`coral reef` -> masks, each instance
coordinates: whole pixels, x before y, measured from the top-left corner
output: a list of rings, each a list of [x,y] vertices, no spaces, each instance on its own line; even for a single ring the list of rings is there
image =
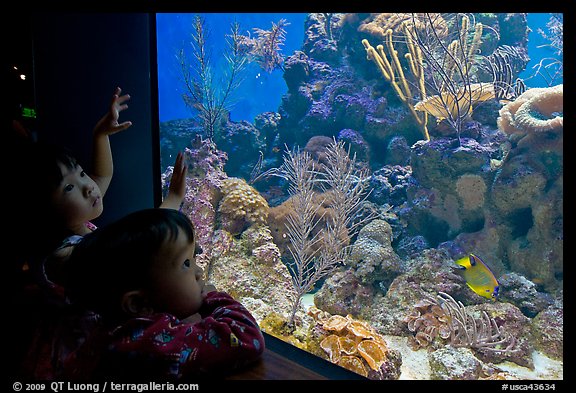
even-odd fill
[[[392,248],[392,228],[386,221],[377,219],[367,224],[360,229],[355,242],[351,248],[350,254],[346,262],[353,269],[354,273],[360,280],[363,284],[370,284],[376,281],[382,281],[391,282],[396,276],[402,272],[401,260]]]
[[[480,378],[482,370],[482,364],[468,348],[463,348],[445,347],[437,350],[430,354],[431,379],[436,380],[476,380]]]
[[[280,259],[276,257],[277,252],[266,227],[258,226],[249,229],[244,232],[241,239],[236,239],[230,236],[231,244],[227,251],[221,254],[211,265],[208,279],[218,288],[224,289],[248,307],[259,322],[272,312],[283,314],[288,314],[291,302],[290,293],[290,273]],[[254,253],[251,247],[270,250],[272,255],[263,258],[260,252]],[[255,237],[261,240],[256,241],[246,239],[246,237]],[[255,236],[256,231],[263,234]]]
[[[553,297],[547,293],[538,291],[536,284],[520,274],[515,272],[503,274],[499,279],[499,283],[501,288],[501,293],[499,297],[500,301],[508,302],[516,306],[528,317],[533,318],[548,307],[554,303]]]
[[[269,207],[267,202],[252,186],[248,185],[244,179],[238,178],[227,178],[222,183],[221,191],[223,196],[218,206],[220,228],[225,230],[236,236],[252,225],[265,224],[268,218]]]
[[[485,196],[487,189],[484,179],[480,176],[475,174],[464,174],[457,179],[456,184],[456,191],[461,202],[464,210],[471,210],[483,207],[485,202]]]
[[[213,235],[216,228],[216,207],[221,197],[221,187],[227,176],[223,169],[227,159],[227,155],[218,149],[210,139],[204,139],[198,134],[190,144],[190,148],[185,149],[185,157],[188,167],[188,174],[186,180],[186,194],[181,209],[189,218],[194,225],[198,244],[204,250],[197,258],[198,264],[203,268],[207,266],[212,257]],[[162,185],[165,193],[168,187],[167,181],[170,177],[173,168],[169,167],[162,175]]]
[[[532,321],[531,329],[534,342],[534,347],[553,359],[563,360],[563,350],[564,346],[563,335],[563,309],[560,303],[557,305],[553,305],[538,314]]]
[[[407,13],[376,13],[378,14],[373,14],[361,22],[358,28],[358,31],[370,34],[379,39],[384,40],[386,37],[388,29],[397,32],[401,32],[405,23],[415,23],[418,28],[422,28],[426,16],[422,13],[411,14]],[[434,27],[437,31],[440,37],[445,37],[448,33],[448,26],[441,14],[432,14],[431,18],[434,22]]]
[[[320,289],[314,295],[314,302],[317,307],[332,314],[337,314],[344,315],[351,314],[359,317],[368,319],[373,315],[366,305],[378,300],[376,298],[377,291],[370,285],[366,285],[361,283],[359,279],[350,269],[336,271],[324,281]]]
[[[390,205],[395,206],[400,205],[406,201],[407,197],[407,192],[412,174],[412,168],[409,166],[393,165],[386,165],[379,169],[372,172],[370,180],[370,194],[369,199],[380,205]]]
[[[250,178],[250,173],[257,164],[261,152],[265,151],[265,145],[263,136],[257,127],[246,121],[234,122],[227,118],[226,121],[221,121],[218,125],[219,132],[215,135],[214,140],[219,149],[227,153],[228,158],[225,169],[229,177],[242,177],[248,179]]]
[[[367,323],[356,319],[351,316],[332,315],[313,307],[308,312],[314,319],[320,331],[320,347],[330,361],[371,379],[398,379],[400,375],[400,368],[402,361],[400,353],[388,347],[383,337],[379,334]]]
[[[299,347],[375,379],[398,379],[408,356],[421,361],[405,376],[438,379],[513,379],[535,370],[544,354],[563,366],[563,127],[562,84],[551,89],[499,90],[497,83],[510,83],[526,64],[527,14],[466,14],[413,14],[309,14],[305,23],[305,42],[301,49],[281,60],[288,89],[278,110],[257,116],[254,123],[219,120],[215,140],[227,154],[198,139],[187,152],[190,170],[184,210],[196,224],[209,278],[241,300],[255,314],[263,329]],[[351,186],[363,185],[369,197],[349,216],[347,229],[331,237],[324,234],[347,209],[335,207],[338,196],[324,177],[331,164],[329,149],[335,140],[347,144],[357,159],[352,166],[333,174],[351,174]],[[482,256],[500,283],[500,295],[495,303],[476,295],[455,270],[454,260],[471,252]],[[298,153],[301,145],[310,158],[304,167],[314,174],[306,201],[311,207],[307,232],[293,219],[304,211],[300,192],[289,192],[290,180],[281,176],[282,151]],[[170,130],[161,146],[173,154],[183,142],[183,134],[202,133],[202,124],[190,121],[162,125]],[[303,275],[323,269],[321,265],[301,263],[319,258],[326,244],[339,253],[325,275],[300,280],[300,292],[294,290],[294,281],[300,272],[292,266],[300,258]],[[421,89],[421,75],[449,57],[437,44],[444,41],[457,55],[462,75],[453,64],[441,69],[454,80],[444,81],[427,76]],[[507,67],[504,51],[507,45],[517,52],[519,62]],[[481,74],[479,59],[493,55],[492,72]],[[453,120],[420,125],[416,119],[430,115]],[[380,51],[361,41],[385,40],[382,51],[390,63],[388,68]],[[454,97],[443,93],[449,81],[454,92],[469,93]],[[302,233],[301,245],[294,247],[294,232]],[[313,292],[314,306],[306,314],[307,300]],[[403,356],[391,350],[400,341]],[[526,370],[519,373],[509,371],[517,366]],[[251,179],[248,184],[230,175]],[[367,52],[379,67],[366,60]]]
[[[563,128],[563,84],[546,88],[532,88],[527,90],[513,101],[502,107],[499,113],[498,123],[498,127],[508,134],[512,134],[516,133],[525,134],[533,132],[540,132],[557,130]]]

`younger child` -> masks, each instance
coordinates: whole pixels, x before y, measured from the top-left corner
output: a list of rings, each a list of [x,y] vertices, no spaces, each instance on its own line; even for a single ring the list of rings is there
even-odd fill
[[[109,378],[180,378],[218,373],[225,373],[254,361],[262,354],[265,345],[263,336],[254,318],[247,309],[225,292],[219,292],[211,285],[205,283],[202,278],[202,270],[194,263],[197,252],[193,227],[186,215],[172,209],[146,209],[131,214],[88,235],[75,248],[67,264],[67,288],[71,301],[97,312],[102,318],[102,324],[86,342],[66,363],[67,376],[76,379]],[[194,314],[199,314],[200,320],[192,323]]]

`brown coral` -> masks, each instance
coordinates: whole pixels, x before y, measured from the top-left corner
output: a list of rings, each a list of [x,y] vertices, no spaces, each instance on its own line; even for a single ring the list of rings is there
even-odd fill
[[[338,315],[331,315],[312,306],[307,313],[316,321],[319,328],[329,334],[322,339],[320,346],[328,356],[330,361],[357,373],[370,378],[385,379],[399,375],[400,356],[388,348],[384,338],[365,322],[354,319],[350,314],[345,317]],[[391,370],[389,374],[384,374],[383,369]]]
[[[408,329],[416,335],[409,339],[409,343],[414,350],[428,346],[438,337],[445,339],[449,338],[451,333],[450,326],[450,321],[447,314],[438,304],[434,299],[423,299],[414,305],[414,309],[404,320],[407,324]]]
[[[219,204],[218,211],[220,218],[221,228],[235,235],[241,233],[250,226],[256,224],[267,224],[269,208],[267,201],[254,188],[247,184],[244,179],[231,177],[224,180],[222,186],[223,197]]]
[[[428,346],[439,334],[442,339],[449,339],[452,346],[457,347],[468,347],[477,351],[490,352],[498,354],[512,353],[517,351],[516,341],[515,337],[501,329],[493,318],[491,318],[484,310],[479,318],[475,318],[469,315],[462,303],[455,300],[449,295],[440,291],[437,299],[427,298],[417,303],[414,310],[403,320],[408,323],[408,329],[416,334],[411,343],[414,349]]]
[[[497,122],[500,129],[508,134],[525,134],[533,132],[539,132],[563,129],[563,84],[546,88],[532,88],[527,90],[513,101],[507,104],[500,109]]]

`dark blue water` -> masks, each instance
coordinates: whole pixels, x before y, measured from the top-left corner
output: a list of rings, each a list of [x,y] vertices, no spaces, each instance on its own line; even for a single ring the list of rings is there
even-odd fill
[[[159,117],[161,122],[177,119],[190,118],[192,114],[182,100],[183,86],[180,68],[176,54],[182,48],[192,53],[190,44],[194,14],[166,14],[158,13],[157,20],[159,103]],[[225,36],[230,33],[230,24],[234,21],[240,22],[241,34],[246,35],[256,27],[267,30],[281,19],[286,19],[291,23],[286,28],[286,40],[282,50],[284,57],[301,48],[304,38],[304,27],[305,13],[206,13],[201,15],[205,18],[205,26],[209,32],[209,49],[212,54],[213,67],[217,71],[226,68],[221,54],[225,47]],[[231,110],[231,119],[235,121],[246,120],[252,122],[255,116],[265,111],[277,111],[283,95],[287,90],[281,71],[276,70],[269,74],[255,64],[250,64],[246,71],[246,77],[238,92]],[[528,20],[531,30],[528,45],[530,60],[525,70],[519,76],[524,79],[528,87],[547,87],[546,80],[535,73],[534,66],[543,58],[556,59],[561,58],[548,46],[549,42],[539,33],[538,28],[548,33],[547,26],[551,13],[528,13]],[[557,79],[554,84],[563,83]]]
[[[159,94],[159,117],[161,122],[176,119],[189,118],[192,114],[182,100],[183,86],[177,54],[182,47],[191,54],[192,50],[190,45],[194,14],[157,14],[158,70]],[[286,40],[281,51],[284,56],[288,56],[301,48],[304,38],[304,21],[307,14],[301,13],[206,13],[201,15],[205,20],[205,26],[209,32],[208,46],[212,55],[213,67],[216,71],[225,69],[225,63],[222,54],[226,44],[225,38],[230,32],[230,24],[235,21],[240,24],[240,33],[244,35],[253,34],[253,28],[269,29],[282,18],[287,20],[291,24],[286,27]],[[246,70],[245,77],[231,111],[231,119],[235,121],[246,120],[252,122],[255,116],[265,111],[277,111],[283,95],[287,90],[281,71],[276,70],[269,74],[255,64],[249,64]]]

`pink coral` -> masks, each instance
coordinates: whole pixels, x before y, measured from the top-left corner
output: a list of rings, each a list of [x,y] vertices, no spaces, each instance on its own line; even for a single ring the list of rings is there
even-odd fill
[[[215,229],[216,213],[215,207],[221,197],[221,191],[222,183],[227,176],[223,169],[227,159],[226,153],[218,150],[211,140],[198,137],[191,142],[191,148],[186,148],[184,153],[188,168],[188,173],[186,181],[186,194],[181,208],[182,212],[188,216],[194,225],[198,244],[204,252],[199,255],[198,262],[203,267],[212,257],[213,234]],[[163,187],[166,191],[168,186],[167,181],[170,177],[172,169],[170,166],[162,176]]]
[[[500,109],[498,121],[498,125],[501,130],[509,134],[519,133],[524,134],[532,132],[538,132],[563,129],[563,84],[546,88],[530,88],[517,98]]]

